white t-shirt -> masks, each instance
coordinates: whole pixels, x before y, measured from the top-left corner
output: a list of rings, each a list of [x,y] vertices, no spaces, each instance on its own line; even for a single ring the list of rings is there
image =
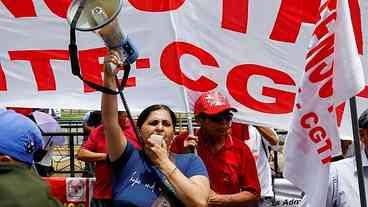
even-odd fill
[[[328,191],[326,201],[326,207],[359,207],[360,205],[359,185],[358,184],[357,169],[355,156],[347,158],[331,163],[330,168]],[[362,162],[364,181],[366,197],[368,196],[368,162],[367,157],[363,149],[361,152],[362,158]],[[300,207],[310,207],[305,196],[304,196]]]
[[[249,139],[245,141],[245,142],[251,150],[256,161],[256,165],[261,188],[261,197],[266,197],[272,196],[274,195],[272,187],[272,183],[271,170],[268,160],[267,155],[265,151],[261,141],[262,137],[255,127],[251,126],[249,126]],[[264,138],[263,141],[266,147],[269,145],[267,141]]]

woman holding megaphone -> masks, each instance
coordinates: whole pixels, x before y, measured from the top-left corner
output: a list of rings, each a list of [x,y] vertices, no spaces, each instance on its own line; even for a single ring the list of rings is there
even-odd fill
[[[113,206],[207,206],[209,191],[209,183],[207,171],[201,159],[196,154],[176,154],[170,153],[169,149],[174,137],[174,132],[176,121],[175,115],[171,109],[165,105],[153,105],[143,110],[139,116],[137,122],[137,127],[140,135],[143,141],[143,150],[140,151],[134,148],[124,136],[118,123],[118,108],[116,95],[112,95],[103,93],[102,98],[101,109],[105,135],[107,139],[108,152],[113,171]],[[111,63],[119,66],[123,65],[116,51],[112,50],[109,55],[105,57],[104,66],[104,86],[116,91],[116,84],[115,77],[117,73],[121,68],[118,67],[114,69],[110,68]]]

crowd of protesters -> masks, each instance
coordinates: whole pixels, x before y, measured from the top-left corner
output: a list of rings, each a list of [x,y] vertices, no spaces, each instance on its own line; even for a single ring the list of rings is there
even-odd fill
[[[175,137],[176,114],[167,106],[158,104],[147,107],[141,112],[136,122],[132,123],[125,112],[118,111],[116,95],[102,94],[101,103],[101,112],[92,112],[86,116],[84,126],[89,135],[80,148],[77,158],[86,162],[96,163],[94,171],[96,179],[91,207],[128,206],[208,206],[212,207],[229,206],[272,206],[270,202],[274,197],[269,159],[269,148],[279,142],[277,134],[270,128],[239,123],[233,123],[233,117],[237,110],[230,105],[226,97],[218,91],[201,93],[194,106],[194,113],[199,129],[193,134],[184,131]],[[8,110],[0,109],[0,194],[1,206],[61,206],[60,202],[53,198],[47,186],[30,166],[36,164],[39,176],[51,176],[39,163],[53,148],[44,144],[51,139],[46,140],[41,136],[42,128],[37,123],[38,112],[29,113],[27,117]],[[359,205],[359,195],[354,157],[351,157],[350,141],[342,141],[343,156],[337,157],[331,166],[326,207],[347,207]],[[104,60],[104,86],[113,90],[117,89],[115,76],[119,68],[112,70],[109,63],[120,65],[121,61],[113,50]],[[367,167],[366,147],[368,142],[368,111],[364,111],[359,120],[360,136],[364,147],[362,151],[363,159],[363,168]],[[25,197],[32,191],[35,196],[30,199],[14,199],[14,195]],[[137,134],[133,128],[137,124]],[[96,115],[94,122],[89,120]],[[309,206],[305,202],[302,206]]]

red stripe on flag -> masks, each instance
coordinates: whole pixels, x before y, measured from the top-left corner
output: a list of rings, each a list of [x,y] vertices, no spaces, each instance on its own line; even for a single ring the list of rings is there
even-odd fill
[[[357,96],[361,97],[368,98],[368,86],[366,85],[364,89],[360,92],[359,93]]]
[[[3,70],[1,64],[0,66],[0,91],[6,91],[7,89],[7,84],[5,74]]]
[[[337,106],[335,110],[336,114],[337,124],[340,128],[342,121],[343,115],[345,107],[345,102],[343,102],[343,103]]]

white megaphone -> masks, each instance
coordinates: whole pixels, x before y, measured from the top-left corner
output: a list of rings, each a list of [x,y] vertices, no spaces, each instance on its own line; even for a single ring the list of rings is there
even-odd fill
[[[117,19],[117,17],[121,10],[122,6],[122,0],[73,0],[67,11],[67,20],[69,24],[71,24],[76,14],[78,9],[81,9],[79,18],[75,26],[75,29],[81,31],[93,31],[97,33],[104,41],[106,46],[110,49],[115,49],[119,52],[122,62],[127,62],[130,64],[134,63],[138,56],[137,50],[129,39],[120,29]]]

